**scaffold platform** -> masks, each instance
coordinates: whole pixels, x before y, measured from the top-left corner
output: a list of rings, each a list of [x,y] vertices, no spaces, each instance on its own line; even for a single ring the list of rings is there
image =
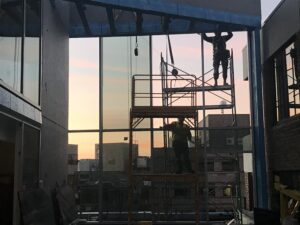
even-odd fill
[[[209,91],[230,91],[232,89],[232,85],[219,85],[217,86],[203,86],[185,87],[168,88],[164,88],[163,91],[169,93],[174,93],[191,92]]]
[[[131,116],[134,118],[176,118],[180,117],[191,118],[195,118],[197,115],[197,107],[189,106],[138,106],[133,106],[131,110]]]

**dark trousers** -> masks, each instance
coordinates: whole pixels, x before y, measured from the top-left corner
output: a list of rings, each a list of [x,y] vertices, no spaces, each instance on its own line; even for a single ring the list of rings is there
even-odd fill
[[[228,57],[226,53],[218,53],[220,54],[215,54],[213,58],[214,77],[214,78],[216,81],[219,77],[219,67],[220,63],[222,64],[223,74],[223,79],[226,80],[227,78],[228,62]]]
[[[189,157],[189,151],[188,144],[187,142],[175,141],[174,140],[173,145],[174,151],[176,159],[176,167],[177,167],[176,171],[177,173],[181,173],[183,169],[183,166],[188,172],[192,172],[191,163]]]

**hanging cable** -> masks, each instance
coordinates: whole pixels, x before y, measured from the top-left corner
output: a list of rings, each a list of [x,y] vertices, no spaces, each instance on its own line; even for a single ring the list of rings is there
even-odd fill
[[[169,52],[172,65],[174,66],[174,60],[172,48],[171,44],[170,37],[171,36],[167,35],[168,41]],[[173,67],[172,72],[171,72],[173,76],[177,77],[178,73],[178,70],[177,69]]]

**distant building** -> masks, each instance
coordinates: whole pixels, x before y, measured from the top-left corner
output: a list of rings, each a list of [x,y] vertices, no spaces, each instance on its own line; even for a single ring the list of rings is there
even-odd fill
[[[242,202],[237,202],[239,198],[241,198],[245,185],[243,171],[244,173],[244,154],[243,152],[244,148],[249,148],[247,152],[251,151],[251,146],[249,146],[250,130],[250,114],[237,114],[235,119],[232,114],[211,114],[205,117],[207,130],[206,131],[206,136],[204,139],[204,131],[199,131],[199,137],[201,141],[201,150],[203,147],[205,138],[207,157],[207,163],[209,194],[209,206],[210,210],[220,209],[223,210],[231,210],[239,204],[242,208]],[[203,169],[203,163],[200,158],[200,170]],[[203,121],[200,121],[199,127],[203,127]]]
[[[108,172],[124,172],[128,170],[129,150],[129,144],[127,143],[106,143],[104,144],[103,145],[103,171]],[[132,153],[133,161],[135,161],[138,155],[138,144],[133,144],[132,147]],[[95,158],[98,159],[99,157],[99,146],[97,143],[95,146]]]
[[[68,173],[69,175],[72,174],[78,170],[78,145],[73,144],[69,144],[68,147],[68,153],[67,151],[68,159]]]
[[[68,147],[67,153],[68,161],[68,176],[67,178],[68,184],[73,185],[75,182],[75,175],[78,170],[78,145],[73,144],[69,144]]]
[[[150,168],[150,157],[143,156],[139,156],[136,158],[135,165],[136,170],[143,171],[148,171]]]
[[[128,175],[129,144],[127,143],[107,143],[103,145],[103,171],[102,175],[103,193],[103,204],[107,210],[114,211],[127,211]],[[99,181],[98,179],[99,175],[98,171],[99,145],[95,144],[95,159],[87,159],[79,160],[78,184],[81,195],[81,204],[82,210],[88,211],[93,210],[97,210],[98,193],[99,187],[98,185]],[[149,164],[149,159],[146,157],[138,157],[138,144],[133,144],[133,161],[140,171],[146,171]]]
[[[83,185],[95,184],[98,180],[98,171],[99,166],[98,164],[98,160],[92,159],[80,159],[78,165],[78,170],[77,175],[78,185]]]
[[[92,159],[81,159],[80,161],[79,159],[78,170],[78,171],[83,172],[88,172],[97,171],[98,169],[98,160]]]

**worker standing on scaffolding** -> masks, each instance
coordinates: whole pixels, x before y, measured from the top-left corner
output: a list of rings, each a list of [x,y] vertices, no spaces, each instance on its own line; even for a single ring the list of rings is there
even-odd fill
[[[190,160],[189,156],[189,152],[188,141],[192,142],[191,138],[191,134],[189,126],[184,123],[184,117],[180,117],[179,116],[178,121],[173,122],[170,124],[165,124],[164,129],[172,131],[172,143],[177,163],[177,167],[176,172],[178,174],[182,173],[183,165],[189,173],[195,173],[192,169]]]
[[[233,35],[232,32],[226,32],[229,34],[222,36],[220,31],[216,31],[214,37],[208,37],[204,32],[203,37],[203,39],[213,45],[213,62],[215,86],[219,85],[217,81],[219,77],[219,66],[221,62],[222,64],[224,84],[224,85],[228,85],[226,82],[227,77],[228,61],[229,57],[230,59],[230,51],[226,49],[226,42],[230,39],[231,39]]]

